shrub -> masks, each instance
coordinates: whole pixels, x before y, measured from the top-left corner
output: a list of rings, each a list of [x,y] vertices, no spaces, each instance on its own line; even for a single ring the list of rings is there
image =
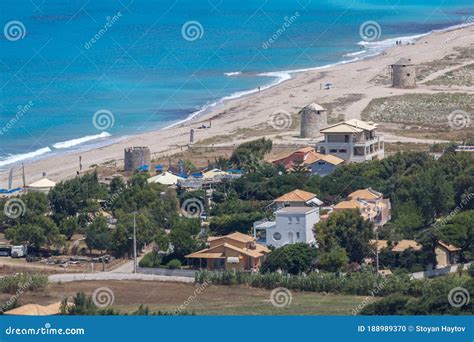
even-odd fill
[[[332,272],[336,272],[343,269],[347,266],[349,259],[344,248],[339,247],[329,251],[321,254],[320,259],[319,257],[319,262],[321,269]]]
[[[279,269],[291,274],[298,274],[304,272],[308,272],[311,268],[316,255],[316,249],[305,243],[297,243],[288,245],[275,249],[267,258],[262,265],[262,272],[274,272]]]
[[[143,258],[139,261],[139,266],[142,267],[157,267],[161,264],[162,260],[162,256],[157,253],[153,252],[147,254],[145,254]]]
[[[243,284],[260,288],[273,289],[279,287],[285,287],[291,290],[318,292],[340,293],[352,295],[373,295],[374,289],[378,289],[376,295],[383,296],[393,293],[400,292],[409,295],[420,295],[423,285],[423,281],[411,281],[408,275],[402,274],[394,275],[390,277],[384,278],[372,272],[356,272],[343,275],[325,272],[294,276],[289,274],[268,273],[258,274],[253,274],[242,272],[236,272],[226,271],[217,273],[204,271],[199,271],[196,275],[195,279],[197,283],[202,283],[206,282],[214,284],[227,285],[236,285]]]
[[[406,306],[410,299],[410,297],[398,294],[393,294],[374,303],[372,303],[363,308],[360,312],[361,315],[395,315],[400,313]]]
[[[27,291],[41,291],[45,289],[48,283],[47,276],[35,274],[31,275],[27,274],[18,274],[20,275],[6,276],[0,279],[0,292],[13,294],[20,293]]]
[[[167,265],[170,269],[177,269],[181,268],[181,264],[182,265],[180,260],[176,259],[173,259],[169,261]]]
[[[469,275],[474,278],[474,263],[472,264],[471,264],[468,270]]]

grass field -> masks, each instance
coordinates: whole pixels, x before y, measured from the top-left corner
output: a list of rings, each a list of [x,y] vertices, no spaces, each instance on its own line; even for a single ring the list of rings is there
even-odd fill
[[[413,126],[419,125],[424,129],[430,129],[438,131],[451,131],[449,124],[449,114],[455,111],[465,111],[467,116],[474,110],[474,95],[463,93],[439,93],[435,94],[409,94],[373,99],[364,110],[361,116],[363,120],[369,120],[379,122],[402,124],[407,125],[403,129],[408,129]],[[466,131],[470,128],[466,126]]]
[[[135,311],[141,303],[147,306],[152,310],[174,311],[186,302],[190,302],[184,309],[197,315],[350,315],[352,310],[360,304],[366,297],[325,294],[306,292],[291,292],[292,300],[287,306],[279,308],[272,305],[270,290],[252,288],[241,286],[206,286],[200,294],[195,294],[196,286],[191,284],[160,282],[130,281],[89,281],[58,284],[50,284],[44,292],[38,293],[24,293],[19,297],[20,304],[35,303],[46,305],[61,300],[65,297],[71,298],[79,291],[83,291],[90,296],[98,287],[108,287],[114,292],[114,303],[109,307],[125,312]],[[5,302],[10,297],[6,293],[0,296],[0,301]]]

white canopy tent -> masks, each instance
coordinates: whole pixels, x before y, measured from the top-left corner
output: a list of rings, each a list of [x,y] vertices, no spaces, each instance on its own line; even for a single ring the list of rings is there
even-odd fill
[[[28,185],[27,188],[30,191],[42,192],[46,193],[50,191],[51,189],[55,187],[56,183],[46,178],[42,178],[44,179],[39,180]]]

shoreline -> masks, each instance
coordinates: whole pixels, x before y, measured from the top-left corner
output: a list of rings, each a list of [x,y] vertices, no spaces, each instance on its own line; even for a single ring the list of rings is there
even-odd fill
[[[77,150],[64,151],[58,155],[44,155],[39,159],[34,160],[30,159],[24,161],[27,174],[27,183],[40,179],[41,173],[46,172],[48,177],[58,181],[76,175],[74,165],[80,154],[83,158],[84,169],[88,169],[91,165],[100,164],[112,160],[123,160],[123,147],[140,145],[149,146],[152,154],[172,153],[187,144],[189,129],[196,125],[212,120],[212,129],[196,130],[197,141],[210,138],[240,129],[251,129],[268,121],[271,114],[278,110],[286,110],[289,101],[285,101],[282,97],[282,90],[295,91],[299,88],[319,88],[314,87],[318,77],[324,77],[328,74],[341,73],[341,69],[355,71],[372,63],[377,64],[382,59],[390,57],[403,49],[428,50],[415,53],[419,55],[433,51],[423,48],[422,39],[442,41],[443,55],[451,51],[455,41],[466,32],[473,31],[473,23],[451,26],[441,30],[434,30],[428,33],[398,38],[391,38],[378,42],[369,42],[377,47],[364,49],[369,53],[372,51],[376,53],[360,57],[365,51],[354,51],[340,58],[355,57],[349,60],[344,60],[331,64],[311,68],[261,73],[257,75],[273,77],[288,75],[288,79],[280,78],[259,90],[253,89],[232,94],[222,98],[192,113],[185,119],[155,130],[125,136],[109,137],[113,140],[98,147],[85,145],[83,150],[77,145]],[[283,105],[270,108],[265,115],[249,115],[249,107],[271,99],[275,100],[275,95],[279,95],[278,102]],[[19,161],[5,166],[5,170],[0,171],[0,181],[4,181],[9,168],[18,168]],[[399,39],[406,43],[415,41],[413,45],[379,47]],[[331,96],[324,94],[322,98],[308,100],[306,104],[314,101],[319,102],[327,102],[325,98],[330,101]],[[326,81],[333,84],[338,88],[340,80],[329,75]],[[79,141],[82,137],[64,142],[60,142],[53,145],[66,146],[68,142],[75,140]],[[244,116],[236,122],[228,119],[236,118],[233,114],[240,114]],[[17,170],[14,175],[14,184],[18,185],[19,176]],[[228,77],[240,77],[233,73],[229,73]],[[290,107],[293,113],[296,103]],[[62,165],[59,169],[53,165]],[[299,103],[296,107],[305,106]],[[355,91],[358,85],[353,85]],[[399,90],[393,89],[394,94]],[[452,33],[459,32],[458,36]],[[370,86],[367,81],[365,85]]]

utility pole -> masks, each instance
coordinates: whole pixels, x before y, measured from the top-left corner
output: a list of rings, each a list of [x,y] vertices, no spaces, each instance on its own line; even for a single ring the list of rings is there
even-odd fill
[[[137,273],[137,254],[136,235],[136,211],[134,211],[133,214],[133,232],[134,256],[134,265],[133,269],[134,273]]]
[[[378,232],[376,232],[376,270],[378,275],[379,269],[379,255],[378,240],[379,242],[378,236]]]
[[[23,188],[26,188],[26,184],[25,171],[24,165],[22,162],[22,176],[23,184]]]

